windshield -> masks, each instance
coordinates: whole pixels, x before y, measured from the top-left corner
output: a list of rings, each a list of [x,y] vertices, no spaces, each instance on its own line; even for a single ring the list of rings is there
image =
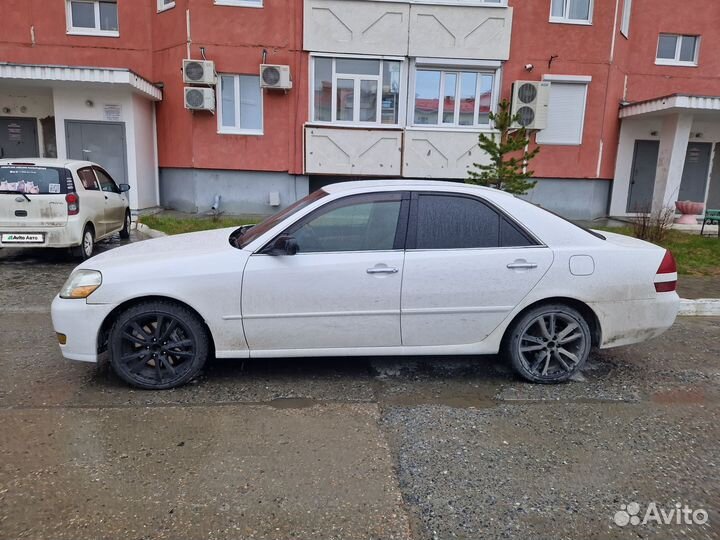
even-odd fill
[[[63,194],[67,193],[67,184],[65,170],[63,169],[32,166],[10,165],[2,165],[0,168],[0,192],[9,192],[35,195],[50,194]]]
[[[297,201],[293,204],[281,211],[267,218],[260,223],[242,233],[241,229],[234,231],[231,236],[231,242],[238,247],[243,248],[287,218],[318,200],[328,195],[324,190],[320,189]]]

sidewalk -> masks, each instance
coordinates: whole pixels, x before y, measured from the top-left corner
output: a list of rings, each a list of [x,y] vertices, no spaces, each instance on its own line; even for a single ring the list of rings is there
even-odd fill
[[[678,293],[681,298],[689,299],[712,298],[720,298],[720,276],[684,276],[680,275],[678,279]]]

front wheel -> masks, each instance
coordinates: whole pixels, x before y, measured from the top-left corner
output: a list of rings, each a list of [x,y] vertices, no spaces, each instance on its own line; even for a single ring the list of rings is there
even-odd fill
[[[127,239],[130,237],[131,223],[131,215],[129,209],[125,215],[123,228],[120,230],[119,234],[121,239]]]
[[[582,314],[570,306],[559,304],[538,306],[524,315],[513,324],[505,344],[505,351],[517,373],[527,380],[536,383],[548,384],[565,382],[581,369],[588,357],[592,346],[590,329]]]
[[[208,332],[200,319],[186,307],[170,302],[161,300],[144,302],[122,312],[115,321],[111,329],[109,337],[110,363],[118,376],[133,386],[144,389],[166,389],[178,387],[188,382],[199,374],[207,359],[210,350]]]

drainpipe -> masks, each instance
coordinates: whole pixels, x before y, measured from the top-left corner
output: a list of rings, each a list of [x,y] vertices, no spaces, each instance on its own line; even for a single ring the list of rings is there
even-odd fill
[[[186,41],[187,51],[187,59],[191,59],[191,47],[192,43],[191,34],[191,19],[190,10],[189,7],[186,11],[186,29],[187,37]]]

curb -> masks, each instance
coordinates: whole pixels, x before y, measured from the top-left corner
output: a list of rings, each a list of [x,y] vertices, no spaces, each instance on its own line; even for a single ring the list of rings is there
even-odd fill
[[[709,299],[699,299],[695,300],[681,299],[679,314],[681,316],[720,316],[720,299]]]
[[[168,235],[161,231],[153,229],[142,223],[137,222],[134,227],[137,231],[142,233],[152,238],[164,237]]]

